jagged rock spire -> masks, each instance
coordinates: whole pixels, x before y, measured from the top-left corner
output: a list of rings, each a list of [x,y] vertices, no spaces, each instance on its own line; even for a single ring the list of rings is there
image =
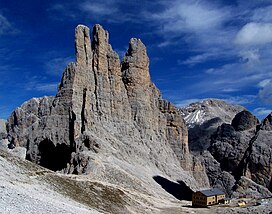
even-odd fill
[[[99,25],[94,25],[91,42],[89,27],[78,25],[75,32],[76,63],[71,63],[64,72],[57,96],[53,98],[52,103],[41,107],[47,109],[46,114],[37,117],[36,123],[31,123],[32,112],[26,107],[21,111],[25,114],[15,114],[23,117],[28,123],[15,128],[16,120],[23,118],[10,118],[10,124],[9,134],[17,140],[18,144],[29,148],[29,160],[40,164],[40,160],[52,161],[51,155],[44,154],[39,150],[50,146],[55,149],[54,154],[63,158],[61,162],[66,164],[64,171],[68,173],[85,174],[90,173],[98,178],[113,177],[113,180],[119,181],[112,173],[119,169],[118,177],[123,176],[123,172],[129,171],[133,174],[127,185],[132,187],[130,180],[137,180],[139,175],[126,168],[132,166],[144,172],[150,172],[149,168],[144,168],[148,165],[160,174],[166,174],[176,180],[183,179],[193,187],[197,185],[189,173],[184,177],[184,167],[186,162],[186,170],[194,170],[191,166],[199,166],[189,155],[187,129],[176,108],[169,102],[162,100],[159,90],[150,80],[149,67],[149,59],[147,55],[146,48],[140,39],[130,39],[129,47],[121,66],[118,54],[112,50],[109,40],[109,33]],[[143,186],[155,185],[151,174],[141,175],[140,180],[144,177]],[[201,184],[206,185],[207,180],[203,170],[199,170],[201,175]],[[64,148],[71,157],[62,157],[59,148]],[[101,167],[95,164],[93,163],[101,163]]]
[[[93,29],[92,36],[93,42],[92,40],[93,51],[96,47],[100,47],[107,46],[109,43],[109,35],[108,31],[104,30],[102,26],[98,24],[97,24],[95,25],[94,25]]]
[[[132,38],[129,43],[129,47],[122,62],[122,66],[123,78],[124,82],[130,84],[135,85],[139,85],[142,87],[150,83],[149,64],[149,59],[147,55],[146,48],[145,46],[140,39]]]
[[[90,31],[88,27],[83,25],[78,25],[75,30],[75,41],[76,59],[76,64],[79,65],[87,65],[91,63],[92,56],[90,36]]]

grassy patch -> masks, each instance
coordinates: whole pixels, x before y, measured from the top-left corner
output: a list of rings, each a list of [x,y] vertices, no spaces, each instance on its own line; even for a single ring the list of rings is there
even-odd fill
[[[63,176],[55,174],[47,174],[44,176],[40,177],[40,179],[44,180],[51,184],[55,191],[62,194],[67,196],[80,203],[100,211],[112,213],[129,213],[125,206],[127,204],[125,198],[126,196],[124,192],[118,189],[100,184],[100,183],[88,181],[79,181]]]

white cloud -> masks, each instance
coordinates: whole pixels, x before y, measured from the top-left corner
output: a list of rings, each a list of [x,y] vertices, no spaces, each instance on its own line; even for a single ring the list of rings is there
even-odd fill
[[[266,6],[268,7],[263,7],[255,9],[253,12],[252,17],[251,15],[251,20],[255,22],[272,22],[272,15],[271,17],[272,6]]]
[[[58,58],[49,59],[45,64],[45,68],[47,73],[52,75],[56,75],[59,76],[64,70],[70,62],[74,61],[74,57],[56,57]]]
[[[168,46],[172,44],[173,44],[173,42],[168,40],[169,41],[164,41],[158,44],[158,47],[163,48]]]
[[[224,92],[228,92],[226,93],[231,92],[236,92],[240,90],[236,88],[225,88],[221,91]]]
[[[237,69],[239,65],[236,63],[228,63],[230,64],[226,64],[220,67],[214,68],[210,68],[205,71],[206,74],[215,75],[224,75],[228,74],[233,71]]]
[[[239,54],[242,60],[242,62],[250,66],[256,65],[257,62],[258,64],[260,57],[259,50],[257,49],[253,49],[255,50],[246,50],[240,51],[240,53]]]
[[[226,25],[232,18],[233,8],[224,6],[211,1],[197,1],[174,1],[168,3],[163,11],[152,13],[146,13],[145,17],[148,21],[153,23],[157,28],[157,34],[159,35],[164,39],[157,46],[161,48],[165,48],[171,46],[178,50],[183,44],[188,45],[188,49],[185,51],[189,51],[194,55],[183,61],[179,60],[178,65],[193,65],[205,62],[209,60],[214,60],[223,58],[227,60],[234,52],[230,45],[236,34],[236,32],[231,25]]]
[[[271,105],[272,101],[272,82],[270,79],[269,83],[267,80],[263,80],[266,82],[262,82],[261,86],[262,85],[264,85],[263,88],[260,89],[258,95],[261,100],[265,103],[270,103]]]
[[[271,79],[266,79],[262,80],[262,81],[258,83],[258,87],[262,88],[266,86],[270,83],[271,83]]]
[[[202,71],[198,68],[196,70],[201,77],[185,90],[192,92],[191,97],[202,97],[212,93],[216,96],[224,96],[231,95],[238,91],[241,96],[227,97],[228,101],[238,104],[247,105],[253,105],[258,97],[258,90],[257,85],[266,79],[272,79],[271,64],[272,35],[271,10],[272,7],[265,7],[261,4],[256,7],[256,4],[240,4],[237,6],[225,7],[209,1],[198,0],[200,1],[174,1],[166,6],[165,10],[151,15],[150,19],[157,27],[157,31],[164,39],[159,46],[164,48],[170,46],[177,50],[183,51],[184,46],[189,48],[185,51],[187,53],[194,54],[183,61],[178,60],[178,65],[182,66],[187,65],[194,65],[202,63],[206,66],[211,63],[215,62],[215,66],[209,68],[203,67]],[[259,95],[267,97],[268,93],[262,86]],[[247,94],[246,89],[252,95],[242,95]],[[248,23],[242,27],[241,23]],[[176,99],[176,104],[181,103]]]
[[[28,82],[25,86],[27,91],[39,91],[47,93],[52,93],[57,92],[58,84],[59,83],[42,83],[37,80],[35,80],[36,78],[36,76],[33,80]]]
[[[34,88],[35,90],[45,92],[56,92],[57,90],[58,84],[56,83],[43,83],[36,85]]]
[[[12,28],[11,23],[6,19],[8,18],[4,17],[1,13],[0,16],[0,35],[7,34],[7,33],[11,33]]]
[[[115,2],[111,0],[109,1],[96,1],[98,2],[90,1],[86,1],[81,4],[80,7],[81,10],[89,13],[93,15],[94,16],[106,16],[118,13],[119,11],[117,4],[113,3]]]
[[[20,85],[21,88],[27,91],[37,91],[45,93],[48,95],[54,94],[56,93],[58,88],[58,84],[57,82],[48,80],[46,77],[37,75],[32,76],[28,75],[30,76],[26,76],[27,81],[24,84]]]
[[[174,1],[170,6],[170,7],[161,13],[150,15],[155,19],[161,21],[159,22],[164,22],[163,30],[169,32],[198,32],[209,31],[210,29],[214,29],[220,27],[222,25],[229,15],[229,11],[224,8],[217,7],[206,2],[200,1],[192,1],[188,2],[182,1]]]
[[[260,108],[256,108],[253,110],[253,114],[257,116],[258,118],[263,119],[269,115],[272,111],[272,109],[269,109],[261,107]]]
[[[179,63],[179,64],[192,65],[193,65],[207,61],[209,58],[213,57],[213,54],[209,53],[206,53],[202,54],[190,57],[184,61],[180,62]]]
[[[47,12],[49,12],[51,18],[55,20],[62,21],[67,21],[67,19],[75,19],[78,15],[78,14],[75,10],[75,6],[67,3],[64,3],[60,4],[55,4],[51,6],[51,7],[47,9]]]
[[[189,104],[197,102],[201,100],[202,99],[185,99],[187,100],[175,101],[174,102],[175,106],[178,106],[176,107],[181,108],[189,105]]]
[[[237,34],[235,39],[235,43],[241,45],[263,45],[272,42],[272,24],[270,23],[261,23],[251,22],[242,27],[242,28]]]
[[[245,105],[250,104],[255,102],[253,101],[255,101],[257,97],[254,95],[245,95],[241,96],[231,96],[227,98],[224,98],[225,101],[232,104],[243,105]]]
[[[129,11],[123,9],[122,6],[128,7],[134,4],[134,2],[127,2],[120,0],[106,0],[108,1],[100,0],[87,0],[77,5],[77,9],[79,10],[79,13],[83,13],[89,17],[91,17],[92,21],[99,22],[105,22],[110,23],[121,24],[129,22],[134,23],[138,23],[142,21],[141,17],[140,16],[141,10],[137,11],[137,13],[132,13]]]

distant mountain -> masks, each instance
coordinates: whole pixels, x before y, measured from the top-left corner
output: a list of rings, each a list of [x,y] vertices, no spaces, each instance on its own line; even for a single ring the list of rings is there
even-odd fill
[[[252,197],[267,197],[272,195],[270,191],[272,191],[271,165],[272,149],[271,145],[272,133],[272,114],[269,115],[262,123],[253,115],[242,106],[234,105],[229,104],[222,100],[214,99],[209,99],[194,103],[180,109],[181,114],[184,118],[188,127],[189,142],[188,144],[191,151],[200,159],[205,166],[208,177],[211,185],[225,190],[226,193],[231,196],[237,196],[245,194]]]
[[[206,99],[201,101],[192,103],[187,106],[180,108],[181,114],[183,117],[185,121],[188,128],[192,128],[197,125],[201,125],[206,122],[213,119],[218,118],[223,122],[226,123],[230,123],[236,114],[241,111],[245,109],[245,108],[239,105],[235,105],[231,104],[228,103],[223,100],[210,98],[211,99]]]
[[[194,152],[200,152],[208,148],[210,143],[210,138],[211,136],[221,124],[226,123],[231,123],[232,120],[237,113],[242,111],[246,108],[238,105],[229,104],[223,100],[215,99],[206,99],[201,101],[190,104],[185,107],[180,109],[181,114],[185,121],[188,128],[189,142],[188,144],[191,151]]]

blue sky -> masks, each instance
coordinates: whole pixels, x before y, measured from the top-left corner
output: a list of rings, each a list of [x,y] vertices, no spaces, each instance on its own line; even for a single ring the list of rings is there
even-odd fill
[[[0,88],[0,118],[7,118],[14,109],[30,98],[56,94],[58,84],[64,69],[69,62],[74,61],[74,28],[79,24],[84,24],[90,27],[99,22],[110,34],[110,42],[115,50],[122,57],[128,46],[128,42],[131,37],[140,38],[146,46],[150,60],[150,67],[151,77],[165,98],[180,106],[205,98],[220,98],[229,102],[243,105],[261,119],[271,112],[272,94],[272,0],[249,1],[241,0],[232,1],[192,0],[174,0],[170,1],[162,0],[153,1],[143,0],[94,0],[72,1],[42,0],[38,1],[28,0],[20,1],[0,0],[0,73],[1,77]]]

